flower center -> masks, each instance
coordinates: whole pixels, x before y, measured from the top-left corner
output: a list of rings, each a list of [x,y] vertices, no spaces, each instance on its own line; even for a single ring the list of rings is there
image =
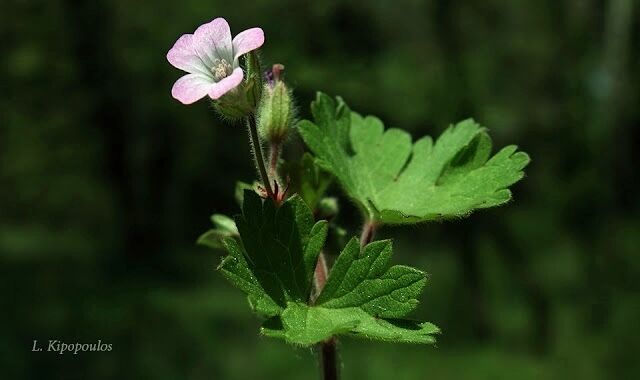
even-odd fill
[[[213,66],[211,70],[213,77],[216,81],[219,81],[232,73],[232,66],[224,59],[215,59],[213,62]]]

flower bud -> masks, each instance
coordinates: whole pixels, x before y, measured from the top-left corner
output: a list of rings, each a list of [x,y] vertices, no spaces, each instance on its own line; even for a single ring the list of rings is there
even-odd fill
[[[293,122],[295,110],[293,104],[291,92],[281,79],[281,72],[285,67],[276,63],[271,72],[267,74],[267,82],[264,87],[262,94],[262,99],[258,111],[258,127],[261,138],[271,143],[278,144],[282,143],[287,137],[290,127]]]

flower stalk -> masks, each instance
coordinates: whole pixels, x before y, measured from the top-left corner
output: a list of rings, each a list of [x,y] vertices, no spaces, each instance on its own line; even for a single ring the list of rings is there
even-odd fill
[[[268,198],[275,199],[275,198],[265,164],[261,145],[258,133],[256,121],[254,113],[246,117],[249,131],[250,141],[254,155],[254,159],[262,181],[265,190]]]

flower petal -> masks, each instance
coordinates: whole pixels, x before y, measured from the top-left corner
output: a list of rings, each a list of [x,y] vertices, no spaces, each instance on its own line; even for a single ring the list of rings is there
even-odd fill
[[[262,46],[264,42],[264,31],[260,28],[251,28],[240,33],[233,39],[233,43],[234,61],[238,59],[240,56],[245,54]]]
[[[219,98],[228,92],[236,87],[242,82],[243,78],[243,73],[242,69],[238,67],[232,73],[232,74],[224,78],[218,82],[213,85],[210,89],[208,95],[214,100]]]
[[[192,46],[193,34],[184,34],[174,44],[167,54],[167,59],[171,65],[189,73],[201,73],[207,75],[208,73],[208,69],[194,50]]]
[[[208,67],[214,67],[214,59],[223,59],[231,63],[233,49],[230,28],[227,22],[224,18],[217,18],[212,21],[197,28],[193,36],[193,40],[192,44],[193,48],[198,55]]]
[[[191,104],[204,97],[211,89],[214,84],[213,80],[206,76],[199,74],[187,74],[176,81],[172,89],[172,96],[183,104]]]

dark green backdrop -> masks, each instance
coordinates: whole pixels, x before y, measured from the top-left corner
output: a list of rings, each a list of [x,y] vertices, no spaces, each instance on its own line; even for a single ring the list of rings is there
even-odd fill
[[[197,236],[208,228],[211,212],[235,213],[234,181],[254,178],[244,128],[224,125],[204,101],[187,108],[171,98],[169,89],[181,73],[166,62],[165,55],[177,37],[220,15],[228,19],[234,32],[260,25],[267,35],[262,55],[266,63],[282,62],[304,118],[316,90],[343,96],[354,110],[378,115],[389,125],[407,129],[415,136],[439,134],[448,124],[471,116],[488,127],[498,147],[515,142],[533,158],[525,179],[514,187],[514,201],[503,208],[483,211],[463,220],[380,232],[396,238],[396,261],[427,269],[432,278],[417,314],[444,329],[437,347],[398,346],[346,340],[341,344],[345,379],[631,379],[640,376],[639,219],[637,156],[640,116],[640,4],[632,0],[396,1],[207,0],[157,1],[37,1],[3,0],[0,12],[0,244],[2,303],[0,307],[0,378],[9,379],[314,379],[317,371],[313,352],[257,336],[259,322],[250,314],[243,296],[213,271],[222,254],[193,245]],[[31,353],[33,339],[89,343],[99,340],[113,344],[112,352],[71,354]],[[343,219],[356,234],[359,222],[348,204]],[[294,140],[289,149],[301,149]]]

